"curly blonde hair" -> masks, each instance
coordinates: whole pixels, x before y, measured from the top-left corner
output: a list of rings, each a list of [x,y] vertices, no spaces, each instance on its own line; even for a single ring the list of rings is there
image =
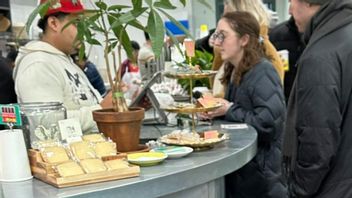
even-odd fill
[[[268,27],[270,23],[271,16],[262,0],[224,0],[224,4],[228,9],[226,10],[230,12],[237,11],[246,11],[251,13],[256,19],[259,23],[261,25],[267,26]]]

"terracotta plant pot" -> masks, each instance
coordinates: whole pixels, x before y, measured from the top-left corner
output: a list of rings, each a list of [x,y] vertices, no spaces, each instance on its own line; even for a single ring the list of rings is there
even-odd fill
[[[104,109],[93,111],[93,118],[96,122],[99,130],[102,133],[106,136],[111,138],[112,141],[116,142],[117,146],[117,150],[120,152],[124,152],[135,151],[139,149],[140,127],[141,129],[142,122],[144,118],[144,109],[139,107],[133,107],[128,109],[131,111],[125,112],[115,112],[111,109]]]

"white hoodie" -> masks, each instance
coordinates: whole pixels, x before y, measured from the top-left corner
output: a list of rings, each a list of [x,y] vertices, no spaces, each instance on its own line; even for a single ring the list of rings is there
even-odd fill
[[[48,43],[40,41],[34,41],[29,43],[25,46],[20,48],[18,56],[16,60],[14,72],[15,88],[19,103],[30,102],[62,102],[66,108],[68,118],[79,118],[83,132],[97,131],[96,124],[93,120],[92,115],[92,110],[101,109],[100,103],[102,99],[98,91],[93,88],[83,71],[75,64],[71,58]]]

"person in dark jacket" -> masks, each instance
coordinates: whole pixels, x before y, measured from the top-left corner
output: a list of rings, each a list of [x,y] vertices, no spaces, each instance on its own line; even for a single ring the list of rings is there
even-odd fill
[[[196,40],[195,44],[195,48],[196,50],[205,51],[209,53],[213,54],[213,47],[210,43],[209,40],[211,36],[215,31],[215,29],[211,29],[208,34],[208,35],[202,38]]]
[[[289,100],[286,130],[285,129],[284,154],[285,170],[288,180],[291,197],[318,198],[352,198],[352,132],[352,103],[352,14],[352,0],[291,0],[290,13],[295,19],[299,31],[304,33],[304,41],[308,44],[297,63],[298,70],[292,92]]]
[[[296,74],[297,68],[296,63],[302,53],[304,49],[304,45],[301,37],[301,33],[299,33],[293,17],[290,17],[290,19],[286,21],[279,24],[269,31],[269,38],[272,43],[278,51],[283,50],[288,50],[289,54],[289,69],[285,72],[284,83],[284,91],[287,103]]]
[[[0,104],[4,104],[15,103],[17,102],[17,98],[14,87],[14,82],[12,78],[12,67],[11,67],[9,62],[5,58],[0,55]],[[0,125],[0,130],[4,129],[4,127]]]
[[[224,75],[221,80],[223,83],[228,85],[225,91],[225,99],[217,99],[224,105],[215,111],[202,114],[200,116],[206,119],[211,119],[215,117],[222,116],[228,121],[246,123],[253,126],[258,133],[258,151],[256,156],[247,164],[240,169],[230,174],[225,177],[226,191],[226,197],[247,198],[283,198],[287,197],[287,193],[285,185],[281,180],[281,147],[285,116],[285,101],[280,78],[278,74],[270,61],[266,59],[264,49],[260,35],[260,26],[254,16],[247,12],[240,11],[225,13],[218,23],[217,29],[213,36],[214,45],[220,48],[221,54],[221,58],[226,62]]]
[[[85,54],[84,55],[82,60],[79,59],[79,57],[78,53],[75,53],[71,55],[71,56],[75,63],[77,65],[83,70],[88,79],[91,84],[100,94],[100,95],[104,97],[107,93],[106,87],[105,86],[104,81],[99,72],[96,66],[96,65],[89,61]]]

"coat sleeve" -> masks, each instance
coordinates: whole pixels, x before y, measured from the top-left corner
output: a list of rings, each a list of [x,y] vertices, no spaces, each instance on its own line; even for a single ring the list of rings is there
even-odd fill
[[[245,108],[242,104],[243,101],[238,101],[238,98],[235,98],[234,104],[230,107],[225,116],[225,119],[229,121],[239,122],[243,122],[251,125],[257,130],[258,134],[258,141],[267,142],[271,142],[275,135],[274,133],[277,122],[284,122],[285,109],[285,105],[281,83],[279,77],[274,69],[270,66],[271,67],[266,69],[259,73],[254,74],[252,80],[251,78],[247,79],[250,83],[250,87],[247,88],[248,94],[252,103],[252,109]]]
[[[294,166],[292,182],[293,193],[300,197],[313,197],[319,189],[330,168],[332,159],[336,154],[340,139],[340,127],[342,119],[339,103],[340,97],[339,84],[340,75],[335,63],[331,63],[332,59],[328,59],[323,57],[314,57],[310,56],[308,59],[302,60],[302,67],[297,79],[297,114],[295,126],[297,133],[297,154]]]

